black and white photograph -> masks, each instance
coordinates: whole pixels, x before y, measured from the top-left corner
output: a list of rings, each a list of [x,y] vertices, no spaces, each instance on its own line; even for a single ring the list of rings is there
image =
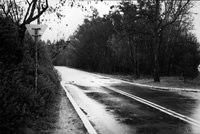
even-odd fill
[[[0,134],[200,134],[200,0],[195,0],[0,0]]]

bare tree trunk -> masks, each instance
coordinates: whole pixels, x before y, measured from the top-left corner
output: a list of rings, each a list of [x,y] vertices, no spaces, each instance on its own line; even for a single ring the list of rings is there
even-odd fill
[[[159,32],[159,27],[157,27],[159,24],[159,20],[158,22],[159,18],[160,9],[159,8],[160,4],[160,0],[156,0],[156,11],[155,18],[154,22],[155,20],[154,35],[155,44],[154,59],[154,82],[160,82],[160,74],[159,70],[160,72],[159,63],[159,52],[160,44],[159,35],[160,37]]]
[[[131,60],[131,68],[135,68],[134,66],[135,64],[134,51],[133,53],[132,41],[131,43],[129,39],[128,41],[128,45],[130,49],[131,58],[130,62]],[[134,70],[136,69],[131,70],[133,69],[130,70],[134,71],[134,73],[136,72]]]
[[[139,60],[138,51],[138,47],[136,43],[135,46],[135,69],[136,79],[140,78],[139,67]]]
[[[161,40],[159,35],[157,34],[155,34],[155,43],[156,47],[155,45],[154,58],[154,82],[160,82],[160,71],[159,58],[160,54],[159,53],[161,44]]]
[[[160,72],[159,63],[159,58],[158,49],[154,50],[156,51],[154,55],[154,82],[160,82],[160,73],[159,70]]]

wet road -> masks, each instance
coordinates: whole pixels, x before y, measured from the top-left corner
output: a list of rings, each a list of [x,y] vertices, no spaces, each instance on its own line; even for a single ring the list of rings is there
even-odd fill
[[[59,71],[66,87],[81,109],[85,113],[97,132],[100,134],[170,134],[200,134],[200,93],[196,92],[171,91],[155,90],[137,86],[117,80],[101,76],[96,75],[81,71],[64,67],[56,67]]]

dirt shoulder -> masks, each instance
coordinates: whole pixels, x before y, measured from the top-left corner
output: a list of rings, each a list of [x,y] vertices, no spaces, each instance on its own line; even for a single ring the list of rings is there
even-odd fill
[[[43,117],[39,117],[32,120],[29,120],[32,122],[30,126],[27,126],[27,128],[24,128],[23,133],[26,134],[88,134],[88,133],[81,120],[73,107],[71,103],[67,97],[64,90],[62,91],[61,91],[59,99],[57,102],[58,103],[53,104],[50,109],[47,109],[51,116],[44,115]]]
[[[59,107],[59,111],[57,111],[59,114],[57,122],[55,125],[56,125],[56,127],[53,133],[56,134],[87,134],[87,131],[84,126],[81,120],[77,114],[71,103],[67,97],[65,93],[62,94],[64,95],[62,95]]]

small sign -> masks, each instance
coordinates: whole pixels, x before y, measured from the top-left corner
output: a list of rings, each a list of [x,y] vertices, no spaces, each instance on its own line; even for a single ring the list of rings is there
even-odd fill
[[[198,70],[200,73],[200,63],[198,66]]]
[[[47,28],[47,25],[32,24],[26,24],[26,26],[27,30],[34,40],[35,40],[35,38],[37,35],[40,40],[41,38],[41,37]],[[36,31],[37,29],[37,33]]]

